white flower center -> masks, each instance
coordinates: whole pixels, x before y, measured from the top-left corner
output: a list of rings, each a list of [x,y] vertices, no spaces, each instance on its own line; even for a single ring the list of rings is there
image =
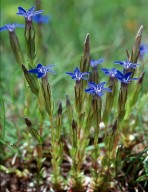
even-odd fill
[[[77,77],[79,81],[82,77],[83,76],[79,73],[77,73],[76,75],[76,79]]]
[[[46,69],[43,67],[42,67],[38,69],[40,73],[46,73]]]

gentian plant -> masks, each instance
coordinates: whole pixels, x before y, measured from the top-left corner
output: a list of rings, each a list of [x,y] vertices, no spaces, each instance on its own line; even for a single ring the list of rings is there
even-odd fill
[[[31,68],[28,72],[30,73],[37,74],[37,78],[40,78],[45,76],[48,72],[52,73],[56,73],[52,70],[51,69],[54,65],[43,66],[42,64],[38,64],[36,68],[32,69]]]
[[[25,26],[22,24],[12,23],[14,24],[7,24],[0,28],[0,31],[4,31],[8,30],[9,32],[13,32],[14,31],[16,27],[20,27],[21,28]]]
[[[27,11],[21,7],[18,7],[18,10],[17,15],[19,15],[25,17],[25,18],[27,21],[31,21],[33,19],[31,18],[37,15],[42,13],[43,11],[44,10],[35,11],[36,6],[34,6],[32,7]]]
[[[12,50],[18,64],[21,66],[24,61],[24,57],[22,53],[18,39],[18,38],[15,32],[15,28],[19,27],[22,28],[25,26],[22,24],[13,23],[11,24],[7,24],[0,28],[0,32],[5,31],[7,30],[9,33],[9,37]]]
[[[47,18],[41,15],[44,10],[39,10],[35,11],[36,6],[32,6],[27,12],[23,7],[18,7],[17,15],[25,17],[25,29],[24,36],[26,44],[26,54],[22,54],[19,41],[15,34],[15,28],[24,26],[19,24],[8,24],[0,28],[0,31],[8,30],[10,35],[10,39],[12,50],[18,63],[21,67],[22,73],[22,77],[27,85],[25,90],[27,103],[34,103],[35,107],[35,115],[39,122],[39,126],[35,127],[31,114],[33,109],[28,105],[29,112],[23,111],[26,129],[26,138],[29,138],[29,142],[34,146],[34,151],[28,144],[24,151],[20,146],[13,159],[10,167],[2,164],[0,170],[3,174],[10,174],[21,181],[25,182],[29,178],[32,182],[29,186],[33,185],[33,191],[81,192],[90,192],[125,191],[131,187],[127,179],[135,177],[135,181],[131,181],[133,189],[137,188],[143,191],[147,183],[146,179],[147,169],[146,171],[147,148],[134,156],[129,151],[136,141],[136,139],[130,139],[135,130],[137,118],[134,115],[138,101],[138,97],[141,92],[144,75],[143,70],[138,77],[137,71],[140,64],[137,64],[139,53],[142,55],[146,52],[141,46],[141,42],[143,27],[142,25],[138,31],[131,55],[127,52],[128,60],[124,61],[115,61],[114,64],[118,64],[122,71],[115,68],[103,68],[105,62],[103,58],[96,60],[91,59],[90,39],[90,35],[87,33],[84,43],[83,53],[80,59],[80,63],[77,62],[73,72],[73,66],[69,66],[71,72],[62,71],[65,75],[65,85],[59,84],[64,87],[69,81],[71,87],[74,82],[73,94],[69,93],[66,87],[66,104],[64,104],[59,94],[58,101],[54,98],[52,93],[56,91],[56,87],[52,85],[52,78],[58,73],[53,70],[54,65],[46,65],[46,62],[41,64],[36,50],[35,31],[32,21],[42,24],[47,22]],[[13,167],[14,162],[17,157],[20,157],[24,169],[19,169],[19,166]],[[3,145],[2,150],[3,152],[5,142],[1,136],[0,141]],[[34,173],[31,168],[31,162],[30,157],[34,163]],[[131,163],[127,168],[126,173],[126,167],[130,161]],[[133,177],[128,177],[128,174],[133,175]],[[131,117],[134,121],[131,125]]]
[[[73,79],[79,81],[82,79],[87,80],[87,78],[85,76],[89,74],[89,72],[83,72],[85,73],[80,72],[79,68],[77,66],[76,69],[75,68],[74,73],[70,72],[66,72],[66,74],[70,75],[72,78]]]
[[[89,88],[84,90],[86,91],[84,92],[88,92],[87,93],[95,95],[101,97],[103,96],[103,91],[111,92],[113,91],[109,88],[104,88],[104,86],[106,83],[107,82],[103,82],[99,84],[98,84],[91,82],[88,83]]]

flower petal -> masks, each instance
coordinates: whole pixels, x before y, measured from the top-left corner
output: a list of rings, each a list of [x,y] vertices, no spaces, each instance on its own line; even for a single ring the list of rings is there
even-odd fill
[[[85,89],[85,93],[86,92],[90,94],[95,94],[95,90],[91,88],[87,88],[89,89]]]
[[[16,28],[17,27],[21,27],[22,28],[26,26],[23,24],[19,24],[15,23]]]
[[[108,72],[109,70],[105,68],[101,68],[102,71],[104,72]]]
[[[115,76],[115,77],[119,78],[117,77],[123,78],[124,76],[121,71],[117,70],[117,72]]]
[[[124,61],[116,61],[113,63],[123,65],[124,63]]]
[[[42,13],[43,11],[44,10],[41,10],[34,12],[30,15],[33,16],[34,16]]]
[[[36,7],[37,6],[34,6],[30,8],[27,12],[30,13],[34,12],[34,11]]]
[[[131,72],[129,72],[124,75],[127,80],[128,76],[129,78],[132,73],[133,72]]]
[[[74,74],[77,73],[81,72],[80,71],[78,67],[76,67],[74,71]]]
[[[88,82],[88,86],[90,87],[97,88],[97,84],[93,82]]]
[[[37,67],[37,69],[39,69],[43,67],[43,65],[42,64],[38,64]]]
[[[90,72],[85,72],[81,74],[83,75],[81,76],[86,75],[90,74]]]
[[[98,83],[98,87],[103,87],[106,83],[107,82],[103,82],[99,84]]]
[[[70,72],[67,72],[65,73],[71,76],[74,76],[74,73]]]
[[[40,78],[46,75],[46,73],[38,73],[37,79],[38,78]]]
[[[132,78],[129,80],[138,80],[140,78]]]
[[[104,96],[103,95],[103,92],[97,92],[96,94],[100,97]]]
[[[0,28],[0,31],[4,31],[8,30],[7,26],[4,26]]]
[[[47,69],[49,69],[55,66],[54,64],[51,64],[44,67]]]
[[[111,92],[113,91],[109,88],[103,88],[102,90],[104,91]]]
[[[78,81],[78,78],[74,75],[73,74],[72,79],[77,79]]]
[[[37,74],[38,72],[38,70],[36,69],[32,69],[27,71],[30,73],[32,73]]]
[[[22,14],[22,15],[26,14],[26,12],[22,7],[18,7],[18,11],[20,11],[16,14]]]
[[[50,69],[47,69],[46,71],[51,73],[56,74],[56,72]]]
[[[81,79],[88,80],[88,78],[87,77],[83,77],[83,75]]]
[[[32,20],[37,23],[48,23],[51,19],[51,17],[49,16],[39,14],[34,16],[33,16]]]

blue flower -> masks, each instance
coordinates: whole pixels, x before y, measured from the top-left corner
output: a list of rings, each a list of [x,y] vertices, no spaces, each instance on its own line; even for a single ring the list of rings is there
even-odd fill
[[[133,80],[138,80],[138,78],[130,78],[130,77],[132,73],[133,72],[129,72],[125,74],[124,74],[117,70],[117,73],[115,77],[121,81],[123,83],[127,84],[131,82]]]
[[[91,72],[82,72],[84,73],[80,72],[80,71],[78,67],[76,67],[73,73],[71,72],[66,72],[66,74],[70,75],[72,78],[73,79],[80,81],[82,79],[87,80],[87,78],[85,76],[89,74]]]
[[[104,88],[104,86],[106,83],[107,82],[103,82],[99,84],[97,84],[93,82],[89,82],[88,84],[89,88],[84,90],[86,91],[85,92],[89,93],[90,94],[96,95],[100,97],[102,97],[103,93],[103,91],[111,92],[113,91],[109,88]]]
[[[25,26],[22,24],[12,23],[14,24],[7,24],[0,28],[0,31],[4,31],[8,30],[9,32],[13,32],[14,31],[16,27],[21,27],[21,28]]]
[[[31,21],[33,16],[40,14],[44,11],[42,10],[34,11],[36,7],[37,6],[34,6],[27,11],[22,8],[23,7],[18,7],[18,13],[17,14],[25,17],[27,19],[25,20]]]
[[[113,63],[121,65],[125,68],[124,69],[128,70],[126,69],[132,69],[130,68],[136,69],[136,65],[137,66],[140,64],[133,63],[129,61],[116,61]]]
[[[148,44],[141,44],[139,49],[140,55],[141,60],[142,59],[146,52],[147,54],[148,52]]]
[[[107,75],[111,77],[115,77],[115,76],[117,73],[117,69],[115,68],[110,69],[102,68],[100,69],[105,73],[103,74]]]
[[[97,60],[92,60],[91,59],[90,64],[92,67],[96,67],[97,65],[102,63],[103,61],[104,63],[104,59],[102,58],[101,58]]]
[[[48,72],[52,73],[56,73],[52,70],[50,69],[54,66],[56,65],[52,65],[44,66],[42,64],[38,64],[36,68],[34,69],[29,70],[28,72],[30,73],[37,74],[37,78],[40,78],[45,76]]]
[[[51,17],[49,16],[39,14],[32,17],[32,19],[33,21],[40,24],[43,23],[48,23],[50,21]]]

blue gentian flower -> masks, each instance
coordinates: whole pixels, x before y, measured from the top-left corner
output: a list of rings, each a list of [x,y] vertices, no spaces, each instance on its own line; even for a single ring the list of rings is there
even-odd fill
[[[25,17],[26,20],[31,21],[33,16],[40,14],[44,11],[42,10],[34,11],[36,7],[37,6],[34,6],[27,11],[22,8],[23,7],[18,7],[18,13],[17,14]]]
[[[104,88],[104,86],[106,83],[107,82],[103,82],[99,84],[97,84],[93,82],[89,82],[88,84],[89,88],[84,90],[86,91],[85,92],[89,93],[90,94],[96,95],[100,97],[102,97],[103,93],[103,91],[111,92],[113,91],[109,88]]]
[[[104,63],[104,59],[102,58],[101,58],[97,60],[90,60],[90,64],[92,67],[96,67],[97,65],[102,63],[103,61]]]
[[[72,78],[73,79],[80,81],[82,79],[87,80],[87,78],[85,76],[89,74],[91,72],[82,72],[84,73],[80,72],[80,71],[78,67],[76,67],[73,73],[71,72],[66,72],[66,74],[70,75]]]
[[[30,73],[37,74],[37,78],[40,78],[45,76],[48,72],[52,73],[56,73],[52,70],[50,69],[54,66],[56,65],[52,65],[44,66],[42,64],[38,64],[36,68],[35,69],[31,69],[27,71]]]
[[[13,32],[14,31],[16,27],[21,27],[21,28],[25,26],[22,24],[12,23],[14,24],[7,24],[0,28],[0,31],[4,31],[8,30],[9,32]]]
[[[39,14],[34,16],[33,15],[32,20],[36,23],[40,23],[38,24],[44,23],[48,23],[51,18],[52,17],[48,16]]]
[[[100,69],[105,73],[103,74],[107,75],[111,77],[115,77],[115,76],[117,73],[117,69],[115,68],[110,69],[102,68]]]
[[[136,65],[137,66],[140,64],[129,62],[131,61],[116,61],[113,63],[121,65],[125,68],[124,69],[128,70],[126,69],[132,69],[130,68],[136,69]]]
[[[124,74],[121,72],[117,70],[117,73],[115,77],[121,81],[123,83],[127,84],[131,82],[133,80],[138,80],[138,78],[130,78],[130,77],[132,73],[133,72],[129,72],[125,74]]]
[[[148,44],[141,44],[139,50],[140,54],[140,58],[143,59],[143,56],[146,54],[144,53],[148,53]]]

